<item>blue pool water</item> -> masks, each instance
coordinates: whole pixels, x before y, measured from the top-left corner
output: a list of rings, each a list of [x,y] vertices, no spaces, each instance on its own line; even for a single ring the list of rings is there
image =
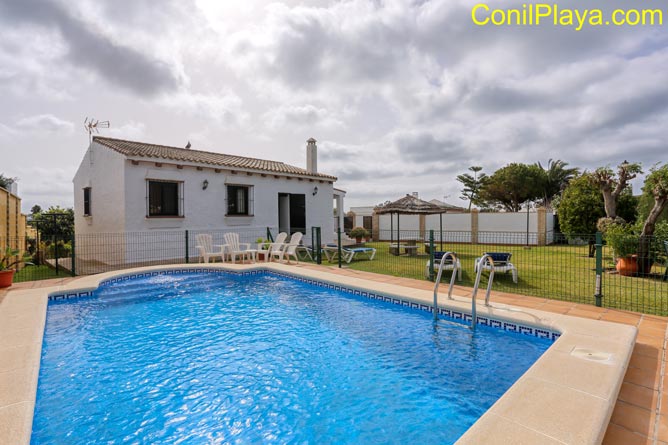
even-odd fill
[[[141,278],[103,286],[90,298],[49,302],[32,437],[32,444],[140,443],[145,444],[278,443],[323,444],[454,443],[550,345],[550,341],[484,327],[472,331],[463,324],[445,321],[433,323],[430,313],[352,295],[269,274],[251,275],[192,273]]]

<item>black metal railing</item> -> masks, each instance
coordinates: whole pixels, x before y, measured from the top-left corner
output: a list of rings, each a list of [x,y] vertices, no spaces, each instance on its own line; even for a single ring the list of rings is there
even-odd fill
[[[586,234],[568,237],[554,232],[539,236],[522,232],[478,232],[414,230],[378,231],[375,240],[362,240],[360,245],[344,236],[339,244],[337,234],[321,233],[320,228],[298,229],[304,234],[300,259],[333,267],[345,267],[357,270],[423,280],[434,279],[434,258],[444,251],[454,252],[461,263],[462,279],[456,284],[472,287],[475,279],[475,261],[485,253],[502,252],[511,254],[510,261],[518,274],[516,283],[509,267],[507,273],[496,273],[492,289],[499,291],[668,316],[668,241],[658,237],[617,240],[607,239],[600,234]],[[225,233],[238,233],[240,242],[250,244],[254,250],[277,237],[279,229],[271,228],[232,228],[224,230],[193,230],[82,234],[73,237],[13,238],[0,238],[0,248],[12,247],[21,251],[33,265],[20,265],[14,278],[15,282],[91,274],[140,266],[193,263],[199,262],[199,234],[211,235],[214,244],[225,244]],[[376,249],[374,260],[368,260],[369,255],[347,255],[348,250],[361,247]],[[319,247],[330,243],[327,253]],[[451,273],[446,271],[444,279],[449,279]],[[332,244],[337,254],[332,254]]]

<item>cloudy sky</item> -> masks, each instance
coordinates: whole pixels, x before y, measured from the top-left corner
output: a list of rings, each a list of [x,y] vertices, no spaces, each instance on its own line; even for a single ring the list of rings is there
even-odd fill
[[[439,198],[463,205],[455,177],[472,165],[482,165],[487,173],[511,161],[546,163],[552,157],[586,169],[630,159],[649,165],[668,158],[668,27],[586,27],[581,31],[549,25],[538,27],[478,27],[470,19],[472,1],[267,1],[163,0],[0,0],[0,173],[18,178],[26,212],[32,205],[72,205],[72,178],[89,141],[82,124],[86,116],[112,121],[103,135],[180,146],[190,140],[194,148],[278,160],[304,167],[306,140],[314,136],[319,142],[319,170],[340,177],[337,186],[348,191],[346,205],[372,205],[416,190],[425,199]],[[587,7],[658,7],[668,10],[668,1],[628,2],[587,2]],[[487,2],[492,7],[521,7],[522,1]],[[563,1],[558,6],[583,6],[582,2]]]

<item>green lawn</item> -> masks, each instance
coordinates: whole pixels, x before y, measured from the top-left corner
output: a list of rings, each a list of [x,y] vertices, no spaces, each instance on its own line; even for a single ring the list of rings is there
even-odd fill
[[[14,276],[14,282],[20,282],[29,281],[40,280],[70,276],[67,272],[61,270],[57,276],[55,271],[56,270],[45,265],[40,266],[27,266],[17,272]]]
[[[590,304],[595,304],[595,259],[588,256],[588,246],[554,245],[542,247],[502,246],[444,243],[443,250],[450,250],[457,253],[463,268],[463,281],[456,284],[473,287],[474,281],[474,259],[486,251],[512,252],[511,262],[517,267],[519,274],[519,283],[513,283],[511,274],[496,274],[493,285],[494,290]],[[624,277],[614,273],[614,264],[607,248],[604,248],[604,266],[606,270],[603,276],[603,306],[654,314],[668,315],[668,282],[660,279],[666,267],[655,263],[652,278]],[[374,261],[356,260],[345,266],[353,269],[410,278],[425,279],[425,269],[429,256],[423,253],[416,257],[390,255],[387,242],[374,242],[365,244],[378,250]],[[444,281],[449,282],[450,272],[444,272]],[[481,286],[487,286],[486,273]],[[329,265],[325,258],[322,264]]]

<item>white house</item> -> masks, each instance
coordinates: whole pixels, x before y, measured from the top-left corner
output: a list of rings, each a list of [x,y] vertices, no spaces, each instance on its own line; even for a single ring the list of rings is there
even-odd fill
[[[247,157],[96,136],[92,141],[73,179],[74,191],[75,231],[80,240],[93,240],[94,234],[148,232],[191,231],[234,229],[244,233],[265,233],[268,227],[288,232],[305,231],[309,234],[311,227],[321,227],[323,242],[332,241],[334,232],[333,201],[342,209],[345,192],[333,190],[336,177],[317,172],[317,142],[312,138],[307,141],[307,165],[305,169],[280,162]],[[128,263],[127,253],[120,253]]]

